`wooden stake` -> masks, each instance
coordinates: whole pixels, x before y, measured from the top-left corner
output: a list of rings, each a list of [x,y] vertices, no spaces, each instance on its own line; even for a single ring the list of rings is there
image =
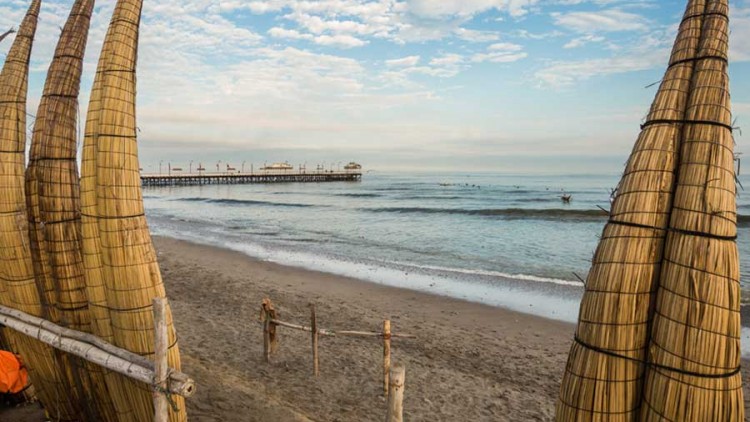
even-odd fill
[[[384,394],[388,396],[389,388],[389,381],[391,365],[391,354],[390,350],[391,342],[391,320],[385,320],[383,324],[383,360]]]
[[[168,385],[168,334],[166,318],[167,298],[153,298],[153,309],[155,329],[155,354],[154,356],[155,366],[153,398],[154,404],[154,422],[167,422],[169,417],[168,399],[166,393]]]
[[[310,304],[311,312],[311,326],[312,340],[313,362],[313,368],[314,376],[319,376],[319,361],[318,346],[319,334],[315,309],[315,304]]]
[[[388,399],[388,412],[385,421],[388,422],[403,422],[403,400],[405,381],[405,367],[402,365],[396,365],[393,369],[390,376],[390,387]]]
[[[264,308],[263,310],[264,314],[263,327],[264,346],[263,350],[264,356],[266,363],[271,363],[271,356],[270,333],[270,326],[271,322],[270,317],[268,310]]]

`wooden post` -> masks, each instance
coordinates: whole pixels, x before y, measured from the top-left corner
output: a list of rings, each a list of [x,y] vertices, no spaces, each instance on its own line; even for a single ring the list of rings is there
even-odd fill
[[[155,329],[155,345],[154,349],[155,353],[154,358],[155,368],[153,398],[154,402],[154,422],[167,422],[169,417],[168,406],[168,399],[166,394],[168,377],[168,334],[166,318],[166,314],[167,298],[153,298],[153,309]]]
[[[276,333],[276,323],[274,322],[278,316],[276,311],[273,306],[270,299],[267,298],[263,300],[261,308],[261,320],[263,321],[264,347],[264,357],[267,363],[271,363],[271,355],[275,352],[278,347],[278,339]]]
[[[384,393],[387,397],[389,390],[389,381],[391,365],[391,320],[385,320],[383,324],[383,372],[384,382],[383,387],[384,389]]]
[[[313,362],[313,368],[314,376],[319,376],[319,360],[318,347],[319,333],[315,309],[315,304],[310,304],[311,312],[311,326],[312,340]]]
[[[270,331],[271,318],[268,311],[264,306],[263,311],[263,348],[264,358],[266,363],[270,363],[271,359]]]
[[[397,365],[392,370],[390,378],[390,387],[388,399],[388,412],[386,416],[385,422],[403,422],[403,400],[405,381],[405,367],[402,365]]]

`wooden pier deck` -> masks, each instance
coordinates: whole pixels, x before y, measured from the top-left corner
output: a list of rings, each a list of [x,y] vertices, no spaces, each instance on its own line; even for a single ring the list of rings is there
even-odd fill
[[[152,174],[141,174],[142,186],[181,186],[223,184],[252,184],[275,183],[312,183],[335,182],[353,182],[361,180],[362,175],[361,171],[315,171],[311,172],[299,171],[262,171],[251,173],[228,173],[224,172],[218,173],[192,173]]]

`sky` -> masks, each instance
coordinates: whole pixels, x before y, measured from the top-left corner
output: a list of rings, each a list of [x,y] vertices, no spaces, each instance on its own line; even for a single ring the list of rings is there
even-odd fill
[[[236,166],[285,161],[310,167],[325,162],[327,166],[356,161],[374,171],[488,171],[504,173],[620,173],[639,131],[665,69],[686,1],[666,0],[192,0],[145,0],[139,52],[138,85],[138,116],[140,155],[144,172],[158,171],[159,164],[188,167],[191,160],[213,169],[218,161]],[[733,109],[739,127],[747,126],[747,135],[736,134],[737,151],[750,151],[744,144],[750,135],[750,0],[736,0],[731,3],[731,73]],[[35,114],[57,38],[73,0],[43,0],[30,77],[29,113]],[[99,0],[93,15],[80,100],[81,116],[85,114],[99,52],[115,1]],[[19,25],[30,0],[0,0],[0,30]],[[8,52],[12,36],[0,44],[0,60]]]

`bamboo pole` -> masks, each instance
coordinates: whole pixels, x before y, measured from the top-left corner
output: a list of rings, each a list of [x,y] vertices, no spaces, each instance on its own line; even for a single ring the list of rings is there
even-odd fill
[[[83,359],[97,365],[124,375],[136,381],[152,385],[155,378],[155,370],[138,364],[117,355],[108,352],[92,344],[62,335],[67,329],[35,317],[24,314],[19,311],[0,306],[0,323],[20,333],[40,341],[57,349]],[[173,394],[183,397],[189,397],[193,395],[195,390],[195,384],[193,380],[183,375],[178,377],[169,376],[168,391]],[[32,323],[17,317],[22,314],[25,319],[31,318]]]
[[[384,422],[403,422],[403,399],[405,383],[405,367],[402,365],[396,365],[392,370],[390,374],[390,384],[388,399],[388,411]]]
[[[167,298],[153,298],[153,309],[155,329],[154,336],[155,345],[154,348],[154,361],[155,365],[154,378],[154,389],[153,393],[154,403],[154,422],[167,422],[169,416],[167,396],[166,396],[168,377],[168,334],[166,318],[166,310]]]
[[[386,319],[383,323],[383,373],[384,381],[383,385],[384,389],[384,393],[387,397],[389,390],[389,384],[391,365],[391,321]]]
[[[317,321],[315,309],[315,304],[310,304],[311,312],[311,328],[312,326],[311,335],[312,341],[313,363],[313,371],[315,377],[319,376],[319,363],[318,346],[319,334],[317,325]]]

